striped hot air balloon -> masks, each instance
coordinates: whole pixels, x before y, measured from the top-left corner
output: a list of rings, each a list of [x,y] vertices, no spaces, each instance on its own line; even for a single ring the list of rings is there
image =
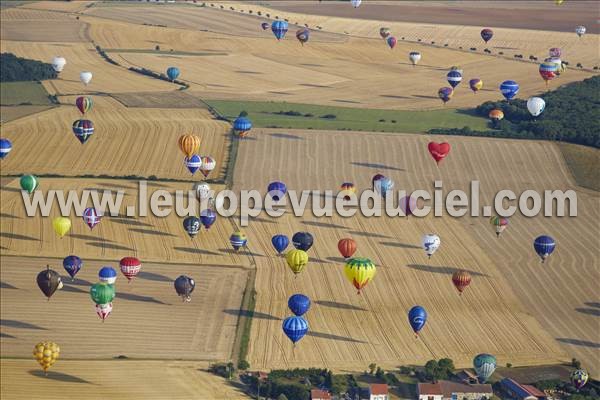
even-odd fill
[[[452,70],[447,73],[447,80],[450,85],[454,90],[462,80],[462,74],[460,71],[456,70]]]
[[[546,86],[548,86],[549,81],[553,79],[557,76],[558,71],[558,67],[555,63],[551,62],[544,62],[540,64],[539,69],[539,73],[542,78],[545,82]]]
[[[245,247],[247,243],[247,237],[244,232],[240,231],[235,231],[230,237],[230,242],[235,251],[238,251],[241,247]]]
[[[89,111],[92,107],[93,103],[91,98],[89,97],[84,96],[80,96],[78,97],[77,97],[75,102],[76,106],[81,113],[82,114],[84,114]]]
[[[247,117],[243,116],[239,116],[234,122],[233,127],[235,133],[241,137],[246,137],[249,133],[249,132],[252,128],[252,124],[251,122]]]
[[[452,281],[454,285],[459,292],[460,296],[462,293],[471,282],[471,276],[468,271],[460,270],[455,272],[454,273],[452,277]]]
[[[194,154],[198,152],[201,143],[201,139],[196,135],[190,134],[186,134],[179,137],[178,141],[178,145],[180,149],[186,157],[190,157]]]
[[[297,316],[292,316],[287,318],[283,321],[282,328],[286,336],[291,340],[294,345],[305,336],[309,329],[307,321],[303,317]]]
[[[274,21],[271,25],[271,29],[274,35],[278,41],[284,38],[288,30],[288,24],[286,21],[276,20],[278,21]]]
[[[5,138],[0,138],[0,160],[5,158],[10,152],[12,149],[12,144],[10,140]]]

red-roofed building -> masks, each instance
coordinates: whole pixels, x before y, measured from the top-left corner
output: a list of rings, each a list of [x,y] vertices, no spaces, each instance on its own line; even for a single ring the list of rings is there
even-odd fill
[[[371,384],[369,387],[369,400],[389,400],[388,388],[388,384]]]
[[[528,392],[533,396],[537,397],[538,399],[542,400],[546,399],[547,395],[534,386],[522,384],[521,386]]]
[[[331,400],[331,394],[327,391],[322,390],[318,389],[312,389],[311,392],[311,400]]]
[[[434,384],[424,383],[419,383],[417,392],[419,400],[443,400],[443,393],[441,387],[439,383]]]

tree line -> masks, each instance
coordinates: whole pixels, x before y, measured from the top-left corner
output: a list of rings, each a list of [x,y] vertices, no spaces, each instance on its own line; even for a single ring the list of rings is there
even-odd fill
[[[38,81],[57,78],[57,74],[54,70],[51,64],[29,59],[18,57],[11,53],[1,53],[0,56],[0,82],[33,81]]]

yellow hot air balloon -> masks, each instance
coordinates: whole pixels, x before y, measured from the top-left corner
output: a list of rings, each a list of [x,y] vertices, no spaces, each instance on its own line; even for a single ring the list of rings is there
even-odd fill
[[[360,294],[362,288],[368,284],[373,278],[376,272],[376,268],[374,264],[370,259],[366,258],[351,258],[345,266],[345,274],[347,278],[354,286],[358,290],[358,294]]]
[[[181,136],[178,141],[179,148],[188,158],[200,151],[199,150],[201,139],[197,135],[187,134]]]
[[[561,5],[564,1],[565,0],[555,0],[555,4],[557,5]]]
[[[46,374],[47,370],[55,363],[59,356],[60,350],[59,346],[53,342],[46,341],[36,344],[33,350],[33,356],[41,366]]]
[[[65,217],[58,217],[53,220],[52,225],[53,223],[53,228],[60,238],[61,238],[70,230],[71,226],[71,221],[69,218]]]
[[[300,273],[304,268],[308,262],[309,258],[306,252],[302,250],[295,249],[290,251],[286,254],[286,260],[290,269],[291,269],[294,274]]]

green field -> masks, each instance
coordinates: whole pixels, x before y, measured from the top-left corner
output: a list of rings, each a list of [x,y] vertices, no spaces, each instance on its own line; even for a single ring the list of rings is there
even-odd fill
[[[559,147],[565,159],[566,163],[574,177],[578,185],[600,192],[600,179],[598,172],[600,169],[600,150],[593,148],[580,145],[565,143],[559,143]]]
[[[32,105],[40,105],[47,106],[52,105],[47,92],[41,83],[35,82],[8,82],[0,84],[0,105],[7,106]]]
[[[367,131],[382,132],[424,133],[433,128],[460,128],[467,126],[474,130],[487,131],[487,119],[475,116],[467,112],[459,110],[405,111],[350,108],[279,102],[246,102],[215,100],[204,100],[212,107],[222,115],[233,120],[243,110],[247,111],[254,127],[273,128]],[[291,115],[277,114],[291,111],[302,115]]]

